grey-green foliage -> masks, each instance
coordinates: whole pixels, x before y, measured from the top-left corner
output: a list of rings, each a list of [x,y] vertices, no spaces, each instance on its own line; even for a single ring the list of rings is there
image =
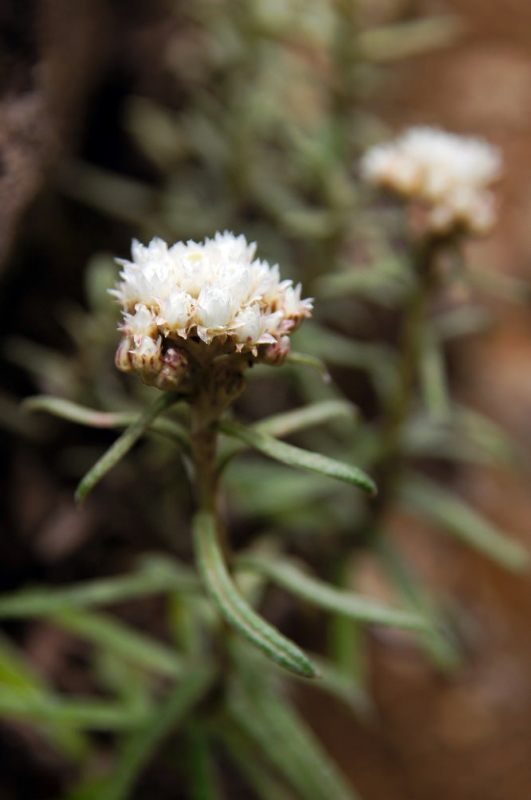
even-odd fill
[[[168,108],[148,98],[130,98],[123,123],[161,173],[158,188],[84,164],[71,164],[63,171],[62,190],[106,214],[135,225],[138,238],[197,239],[225,227],[258,239],[260,256],[275,261],[316,297],[315,318],[295,334],[297,351],[273,380],[307,404],[244,427],[232,419],[225,422],[218,464],[230,502],[229,520],[251,520],[274,550],[265,559],[253,541],[233,560],[224,552],[212,519],[200,515],[194,529],[201,575],[167,556],[157,556],[126,575],[62,588],[27,588],[0,599],[0,618],[43,618],[90,643],[96,677],[110,697],[62,697],[27,667],[22,654],[0,642],[0,715],[34,724],[58,749],[81,763],[80,779],[64,800],[126,800],[157,749],[175,737],[190,756],[190,795],[215,800],[223,794],[211,760],[221,745],[257,795],[267,800],[348,800],[354,792],[289,701],[287,682],[276,666],[235,638],[227,623],[274,661],[306,677],[322,671],[320,687],[358,712],[370,705],[353,667],[353,645],[363,644],[366,623],[406,626],[438,668],[452,670],[461,662],[457,636],[413,568],[385,542],[377,509],[401,503],[506,566],[520,570],[526,560],[523,551],[448,491],[408,471],[414,457],[515,465],[521,459],[518,450],[488,419],[455,405],[447,381],[444,345],[447,340],[483,328],[490,320],[478,307],[425,321],[414,389],[390,446],[385,426],[403,377],[400,349],[385,340],[378,321],[391,313],[402,320],[418,286],[400,209],[375,207],[356,177],[355,160],[365,145],[386,134],[385,125],[363,109],[363,100],[381,80],[384,63],[451,42],[459,30],[454,18],[409,20],[379,29],[362,30],[354,1],[228,0],[224,3],[194,2],[179,4],[179,30],[189,41],[175,39],[164,58],[179,85],[180,109]],[[79,424],[127,429],[80,484],[83,497],[144,433],[157,432],[155,458],[168,460],[168,445],[187,460],[186,413],[162,414],[170,400],[162,398],[140,415],[153,390],[118,380],[110,364],[116,316],[104,293],[117,274],[105,255],[87,269],[88,313],[70,307],[62,322],[78,349],[80,363],[20,340],[9,343],[10,358],[30,370],[47,396],[27,404]],[[291,594],[290,608],[313,606],[327,618],[332,634],[328,658],[309,656],[259,615],[267,580]],[[159,593],[166,599],[173,640],[163,642],[109,615],[109,604]],[[390,607],[354,592],[356,556],[361,546],[372,550],[405,608]],[[398,453],[405,480],[371,504],[351,483],[370,490],[384,469]],[[113,731],[118,749],[110,769],[93,777],[83,767],[98,760],[99,746],[90,731]],[[362,374],[374,397],[370,425],[351,409],[359,399],[353,377]],[[528,295],[527,287],[491,280],[489,288],[520,299]],[[288,558],[294,548],[318,570],[316,577]],[[260,367],[249,378],[252,392],[264,374]],[[285,465],[262,460],[247,449],[258,450]],[[327,379],[329,368],[350,397]],[[190,532],[186,526],[176,533],[183,542]]]

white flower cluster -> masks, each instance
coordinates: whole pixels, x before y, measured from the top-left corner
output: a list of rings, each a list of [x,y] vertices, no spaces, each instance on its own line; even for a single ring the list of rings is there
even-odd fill
[[[499,150],[486,142],[476,138],[460,136],[429,127],[416,127],[408,130],[397,140],[370,148],[362,159],[360,169],[362,177],[368,182],[388,188],[405,197],[422,201],[428,206],[427,227],[434,232],[445,233],[460,225],[471,233],[482,234],[490,229],[495,220],[495,197],[488,187],[501,175],[502,161]]]
[[[117,365],[125,371],[137,370],[146,382],[165,388],[175,388],[192,357],[204,364],[219,354],[238,353],[262,357],[272,363],[279,362],[289,351],[289,336],[312,311],[311,299],[301,299],[301,285],[294,286],[291,280],[280,281],[279,268],[254,258],[256,243],[248,244],[244,236],[225,232],[203,242],[179,242],[169,247],[163,240],[154,237],[147,247],[134,240],[132,246],[132,261],[120,260],[122,282],[112,292],[123,306],[124,321],[121,327],[123,338],[117,353]]]

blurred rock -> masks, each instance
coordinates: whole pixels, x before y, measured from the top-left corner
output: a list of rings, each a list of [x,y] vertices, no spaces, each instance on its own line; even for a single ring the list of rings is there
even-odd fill
[[[102,68],[108,44],[108,28],[106,22],[109,12],[105,0],[76,0],[75,4],[68,0],[3,0],[0,7],[0,266],[4,263],[26,210],[42,186],[47,173],[64,150],[82,115],[88,94]]]

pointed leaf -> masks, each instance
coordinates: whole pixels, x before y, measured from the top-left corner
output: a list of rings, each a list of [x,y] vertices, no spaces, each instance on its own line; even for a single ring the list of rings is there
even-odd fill
[[[405,427],[403,445],[407,452],[414,456],[431,457],[484,465],[504,464],[514,469],[523,462],[523,453],[504,430],[486,417],[468,408],[452,405],[449,417],[436,419],[432,417],[418,416]]]
[[[241,730],[229,719],[223,717],[216,732],[234,762],[260,800],[296,800],[293,794],[287,790],[263,763],[261,757],[262,751],[256,747],[246,734]]]
[[[343,417],[352,420],[357,417],[357,408],[347,400],[325,400],[308,405],[301,408],[272,416],[255,424],[253,428],[262,433],[278,438],[290,435],[300,430],[325,423],[331,420]]]
[[[131,628],[110,615],[99,613],[77,610],[65,610],[52,616],[51,620],[61,627],[83,638],[120,656],[130,662],[149,670],[168,676],[176,677],[182,674],[183,666],[182,661],[172,649],[149,636]]]
[[[370,62],[383,63],[413,56],[452,45],[462,35],[463,27],[461,20],[456,15],[439,15],[434,17],[388,25],[379,26],[360,33],[358,45],[361,49],[364,58]]]
[[[49,702],[49,690],[44,679],[33,670],[22,652],[6,637],[0,635],[0,693],[4,692],[19,698],[22,710],[24,706],[24,696],[29,704]],[[51,741],[54,746],[67,756],[76,760],[84,756],[88,752],[89,743],[80,732],[69,729],[61,723],[57,723],[50,719],[46,719],[39,726],[42,735]]]
[[[229,695],[229,711],[234,721],[260,749],[272,764],[305,800],[354,800],[358,796],[347,783],[306,723],[292,706],[271,687],[265,692],[262,679],[258,685],[254,675],[252,687],[242,685],[241,679]]]
[[[268,517],[279,521],[291,518],[296,522],[310,510],[314,516],[318,507],[323,509],[323,514],[329,516],[322,501],[336,496],[339,491],[344,488],[342,484],[330,481],[323,481],[321,476],[304,471],[297,471],[270,461],[242,461],[232,464],[226,483],[228,491],[235,505],[245,514],[252,517]]]
[[[475,410],[458,404],[454,409],[457,432],[461,432],[474,444],[483,450],[495,462],[507,464],[514,467],[522,462],[523,452],[520,446],[504,429],[493,420]]]
[[[302,408],[274,415],[255,424],[253,429],[276,438],[281,438],[310,427],[322,424],[341,417],[355,419],[357,412],[356,407],[348,401],[342,400],[326,400],[313,403]],[[224,467],[233,456],[245,449],[245,443],[232,444],[232,448],[220,456],[220,470]]]
[[[236,422],[222,421],[216,426],[219,431],[237,438],[268,456],[291,466],[301,468],[353,484],[373,495],[377,494],[376,486],[372,479],[360,469],[317,453],[313,453],[285,443],[254,429],[249,428]]]
[[[190,800],[222,800],[222,797],[213,760],[209,738],[205,725],[199,719],[191,719],[187,726],[187,768],[190,785]]]
[[[241,634],[277,663],[289,670],[308,678],[315,677],[316,673],[309,660],[299,648],[263,619],[248,605],[233,583],[226,567],[218,540],[215,517],[211,514],[202,511],[194,517],[194,541],[198,566],[208,592],[224,619]]]
[[[528,305],[531,298],[531,283],[493,270],[483,269],[471,269],[466,272],[467,280],[470,285],[495,296],[497,298],[503,298],[513,302]]]
[[[287,357],[287,361],[293,364],[310,367],[318,371],[325,382],[330,382],[331,377],[325,364],[322,360],[311,355],[305,354],[290,350]]]
[[[132,796],[133,786],[163,740],[180,725],[196,704],[201,700],[212,685],[214,675],[212,671],[204,668],[199,668],[187,675],[153,712],[140,730],[130,736],[119,757],[118,763],[107,779],[100,784],[96,793],[97,800],[125,800]]]
[[[256,571],[266,576],[272,581],[305,600],[310,604],[372,624],[387,625],[414,630],[426,629],[426,621],[420,616],[411,612],[392,608],[365,596],[340,590],[318,579],[304,574],[295,563],[286,559],[271,561],[243,555],[237,561],[238,568]]]
[[[484,307],[467,304],[457,306],[436,315],[430,321],[431,330],[440,342],[446,342],[450,340],[485,331],[493,325],[493,312]]]
[[[507,537],[490,522],[456,496],[442,487],[423,477],[416,475],[410,475],[400,490],[400,499],[403,505],[430,521],[448,530],[467,544],[504,567],[514,572],[527,571],[531,564],[531,554],[523,546]]]
[[[69,586],[54,589],[47,587],[24,590],[0,597],[0,618],[18,618],[47,616],[68,609],[106,605],[133,598],[170,591],[189,593],[201,593],[202,587],[197,577],[191,570],[173,559],[151,556],[144,559],[141,567],[136,573],[84,582]]]
[[[372,377],[376,389],[381,397],[386,397],[390,392],[395,391],[397,368],[396,356],[390,347],[378,344],[356,341],[333,331],[323,326],[313,323],[305,325],[297,334],[299,343],[313,355],[322,359],[329,365],[348,368],[366,370]]]
[[[405,560],[393,544],[388,535],[379,538],[374,544],[375,551],[392,584],[404,599],[415,611],[423,616],[429,623],[429,629],[421,633],[419,639],[424,649],[437,667],[446,672],[453,672],[462,662],[462,656],[437,605],[410,565]]]
[[[66,699],[62,696],[49,691],[42,691],[31,695],[24,691],[16,691],[12,688],[0,687],[0,717],[25,720],[40,724],[53,725],[56,732],[58,726],[105,731],[122,730],[129,730],[142,723],[145,713],[140,714],[137,710],[132,711],[124,706],[91,697]]]
[[[441,418],[449,418],[451,413],[450,402],[449,398],[444,357],[439,343],[428,326],[425,326],[421,344],[420,375],[422,390],[426,407],[430,416]]]
[[[380,252],[374,254],[376,262],[369,267],[353,268],[351,264],[345,265],[341,271],[325,274],[318,277],[316,281],[316,291],[320,298],[338,298],[352,295],[378,304],[386,308],[393,308],[401,303],[410,286],[411,280],[407,265],[404,260]]]
[[[312,685],[318,690],[334,697],[339,700],[360,718],[366,720],[370,718],[374,710],[371,698],[367,690],[359,684],[356,680],[340,671],[332,661],[312,653],[312,661],[320,672],[320,680],[316,681]]]
[[[93,427],[115,429],[126,428],[138,421],[139,414],[130,412],[110,413],[91,409],[61,398],[43,395],[27,398],[22,405],[23,409],[29,411],[42,411],[79,424]],[[185,447],[188,442],[188,438],[185,430],[178,422],[164,418],[156,418],[149,427],[156,432],[169,436]]]
[[[126,454],[151,425],[158,415],[179,399],[179,395],[168,393],[162,393],[114,443],[89,471],[80,482],[76,491],[76,501],[81,504],[87,495],[94,487]]]

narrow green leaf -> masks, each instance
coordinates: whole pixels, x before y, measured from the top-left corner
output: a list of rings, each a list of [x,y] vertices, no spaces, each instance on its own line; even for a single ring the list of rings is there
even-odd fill
[[[384,569],[395,588],[409,605],[418,613],[422,615],[429,623],[429,629],[419,634],[420,642],[423,648],[436,666],[446,672],[453,672],[462,662],[462,657],[445,620],[429,592],[415,573],[411,565],[405,561],[388,536],[381,536],[374,543],[374,549]]]
[[[32,440],[38,440],[42,430],[42,426],[39,420],[31,419],[21,413],[21,408],[19,399],[7,392],[0,391],[0,426],[4,429],[20,437]]]
[[[288,363],[304,366],[317,370],[325,382],[330,382],[331,378],[325,363],[322,360],[311,355],[290,350],[287,357]]]
[[[484,307],[467,304],[454,307],[438,314],[430,320],[430,325],[435,336],[440,342],[444,342],[469,335],[483,332],[489,329],[493,323],[493,312]]]
[[[61,398],[43,395],[27,398],[22,405],[23,409],[29,411],[42,411],[72,422],[87,426],[107,429],[126,428],[138,421],[139,414],[130,412],[110,413],[91,409]],[[185,429],[176,421],[160,417],[153,420],[149,427],[153,430],[172,438],[183,446],[187,446],[188,438]]]
[[[299,345],[327,363],[328,365],[367,371],[371,376],[376,389],[381,396],[385,397],[391,392],[395,391],[397,368],[396,356],[391,348],[384,345],[357,341],[330,330],[324,326],[313,323],[305,325],[297,334]]]
[[[263,763],[258,749],[244,732],[237,727],[230,719],[223,717],[216,731],[222,743],[228,751],[229,755],[258,797],[262,800],[296,800],[293,794],[287,790]]]
[[[282,438],[307,428],[325,423],[342,417],[352,419],[356,419],[357,411],[355,406],[346,400],[324,400],[307,405],[302,408],[274,415],[255,424],[253,429],[276,438]],[[242,441],[223,452],[220,458],[220,470],[224,467],[234,455],[244,450],[246,446]]]
[[[90,612],[78,610],[65,610],[51,616],[51,620],[61,627],[137,665],[160,674],[174,677],[181,676],[183,669],[182,661],[172,649],[158,641],[129,627],[112,616],[101,613]]]
[[[187,726],[187,735],[188,751],[187,764],[190,781],[190,800],[221,800],[222,796],[212,757],[209,738],[205,725],[199,719],[192,719]]]
[[[289,465],[318,473],[353,484],[373,495],[377,494],[376,486],[370,477],[365,474],[361,469],[335,460],[320,454],[310,452],[277,440],[273,437],[235,422],[223,421],[217,424],[217,429],[223,433],[233,436],[272,458]]]
[[[270,461],[242,461],[233,462],[226,481],[226,486],[235,506],[247,516],[256,517],[265,517],[279,521],[293,519],[296,525],[309,509],[313,519],[319,507],[328,518],[323,501],[335,497],[340,490],[345,489],[344,485],[328,480],[324,481],[320,475],[304,471],[297,471]]]
[[[403,444],[406,451],[413,456],[431,457],[487,465],[504,464],[513,469],[522,464],[523,456],[517,445],[503,429],[487,418],[471,409],[452,404],[448,418],[437,418],[422,416],[417,416],[405,427]]]
[[[525,305],[529,304],[531,297],[531,284],[527,281],[522,280],[496,271],[482,268],[483,269],[467,269],[466,274],[467,281],[470,285],[493,295],[497,298],[501,297],[513,302],[520,303]]]
[[[269,657],[287,669],[308,678],[315,677],[316,673],[309,660],[301,650],[258,615],[246,602],[233,583],[226,567],[217,537],[216,522],[213,515],[205,512],[199,512],[194,519],[194,542],[198,566],[208,592],[224,619],[242,635],[260,649]]]
[[[478,444],[470,440],[465,430],[460,430],[448,420],[429,417],[419,417],[410,421],[403,431],[403,451],[413,457],[433,458],[468,463],[484,465],[491,465],[495,463],[491,455],[483,450]]]
[[[180,725],[194,707],[204,696],[211,687],[215,675],[210,669],[198,668],[192,674],[187,675],[153,712],[142,728],[128,739],[119,757],[118,763],[109,776],[98,788],[97,800],[126,800],[130,797],[134,785],[156,750],[164,739]]]
[[[320,298],[337,298],[352,295],[378,304],[385,308],[392,308],[398,305],[403,299],[411,284],[411,280],[407,265],[404,260],[388,254],[374,253],[375,262],[370,267],[352,268],[351,264],[345,265],[340,272],[327,273],[318,277],[315,284],[317,293]]]
[[[392,608],[365,596],[340,590],[318,579],[304,574],[295,563],[286,559],[273,561],[243,555],[235,562],[238,568],[256,571],[311,604],[370,624],[387,625],[414,630],[426,629],[426,621],[420,616],[411,612]]]
[[[282,438],[303,429],[322,424],[341,417],[347,418],[351,420],[355,419],[357,415],[357,408],[347,400],[326,400],[319,402],[313,403],[302,408],[278,414],[256,423],[253,428],[261,433],[278,438]]]
[[[234,721],[260,749],[272,764],[304,800],[355,800],[357,795],[346,782],[335,765],[308,726],[286,700],[271,689],[264,691],[263,680],[257,681],[257,676],[253,676],[253,686],[243,686],[241,679],[229,694],[229,711]]]
[[[47,706],[42,710],[43,718],[47,719],[50,715],[52,720],[65,726],[89,730],[112,731],[122,730],[127,731],[142,724],[145,717],[145,710],[130,709],[122,705],[115,704],[93,698],[88,697],[84,699],[70,699],[66,700],[62,698],[51,706]]]
[[[366,690],[351,677],[343,673],[329,660],[318,655],[312,653],[312,661],[320,672],[320,679],[312,684],[316,689],[338,699],[360,718],[366,720],[370,717],[374,709],[370,696]]]
[[[422,390],[426,407],[431,416],[442,418],[449,418],[451,411],[447,385],[446,370],[442,350],[432,331],[425,325],[421,346],[420,375]]]
[[[49,690],[43,678],[34,672],[24,657],[23,653],[6,637],[0,635],[0,695],[4,697],[5,708],[8,713],[14,698],[18,698],[22,710],[27,709],[27,705],[50,703]],[[46,718],[41,724],[37,723],[44,737],[51,741],[52,745],[58,749],[69,758],[78,759],[86,755],[88,748],[88,741],[77,731],[70,730],[62,724]]]
[[[417,20],[373,28],[365,31],[359,35],[358,46],[363,53],[362,57],[370,62],[383,63],[413,56],[452,45],[463,32],[463,25],[460,19],[454,15],[440,15]]]
[[[179,399],[179,395],[168,393],[164,393],[158,396],[155,400],[138,418],[114,443],[109,449],[96,463],[82,479],[76,491],[76,501],[81,504],[87,495],[94,487],[127,453],[150,426],[158,415]]]
[[[2,349],[9,361],[19,365],[33,376],[38,386],[46,385],[54,393],[70,395],[78,390],[79,381],[75,361],[70,357],[54,349],[18,336],[4,338]]]
[[[34,673],[20,651],[16,647],[7,637],[0,636],[0,686],[8,686],[19,692],[26,691],[31,694],[43,690],[45,686],[44,680]]]
[[[364,623],[342,614],[332,613],[328,621],[327,628],[327,652],[338,673],[354,683],[365,692],[368,684],[367,645],[367,630]]]
[[[403,505],[433,523],[448,530],[464,542],[502,566],[514,572],[528,571],[531,561],[531,556],[527,549],[515,541],[509,539],[492,524],[455,495],[442,487],[423,477],[411,474],[404,482],[400,490],[400,499]]]
[[[134,598],[171,591],[186,593],[199,593],[203,590],[197,577],[191,570],[166,556],[162,557],[152,556],[144,559],[140,569],[135,573],[114,578],[102,579],[54,589],[47,587],[26,589],[0,598],[0,618],[18,618],[47,616],[68,609],[106,605]]]
[[[497,423],[479,412],[466,406],[456,405],[454,411],[456,429],[491,457],[494,462],[501,462],[514,467],[522,462],[523,454],[519,444]]]
[[[136,710],[140,714],[149,712],[152,704],[153,674],[126,660],[121,656],[107,649],[99,648],[91,658],[91,663],[93,674],[99,685],[106,693],[114,697],[132,712]]]
[[[146,183],[122,176],[113,171],[102,169],[82,161],[73,159],[64,164],[59,176],[61,191],[84,204],[97,208],[100,212],[136,225],[149,226],[153,228],[153,222],[150,218],[154,209],[159,207],[158,191]],[[158,233],[166,238],[171,231],[162,229],[163,223],[158,215]]]
[[[31,695],[23,691],[16,691],[12,688],[0,687],[0,716],[37,723],[69,726],[75,729],[108,730],[128,730],[142,723],[146,714],[139,714],[137,710],[132,711],[124,706],[114,704],[106,700],[99,700],[92,697],[67,699],[48,691],[37,692]]]

